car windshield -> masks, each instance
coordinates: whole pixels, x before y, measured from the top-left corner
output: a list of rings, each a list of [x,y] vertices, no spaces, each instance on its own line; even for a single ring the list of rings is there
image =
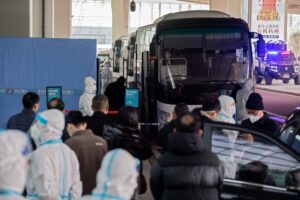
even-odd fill
[[[249,49],[246,40],[247,35],[237,30],[189,30],[179,31],[169,31],[163,34],[160,38],[162,41],[162,46],[161,53],[162,57],[159,62],[159,75],[158,79],[160,84],[165,85],[170,85],[173,89],[180,84],[181,85],[196,85],[214,82],[223,82],[240,83],[247,78],[249,68]]]

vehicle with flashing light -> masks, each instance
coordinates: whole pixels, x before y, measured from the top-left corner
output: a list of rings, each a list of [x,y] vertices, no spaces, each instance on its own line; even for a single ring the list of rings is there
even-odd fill
[[[258,58],[257,64],[259,65],[255,67],[255,79],[257,84],[260,84],[264,78],[266,85],[272,85],[273,79],[282,80],[284,84],[288,84],[291,79],[293,79],[296,86],[300,84],[299,75],[299,63],[296,59],[294,54],[292,51],[288,51],[286,44],[282,41],[269,41],[266,45],[267,52],[265,58]]]

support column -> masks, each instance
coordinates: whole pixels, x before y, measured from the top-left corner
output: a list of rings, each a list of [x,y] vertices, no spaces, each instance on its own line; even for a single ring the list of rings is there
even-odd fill
[[[54,38],[70,38],[71,36],[71,26],[72,0],[45,0],[45,37]]]
[[[54,15],[55,13],[54,22],[54,37],[57,38],[69,38],[71,37],[72,23],[72,0],[55,0],[54,9]]]
[[[112,11],[112,41],[114,41],[121,36],[124,35],[128,34],[128,27],[129,9],[129,0],[113,0],[111,1]]]
[[[224,12],[232,16],[232,17],[241,18],[242,16],[242,12],[243,0],[210,0],[210,10],[215,10]]]
[[[44,29],[45,37],[49,38],[53,38],[55,37],[54,32],[54,23],[55,19],[54,18],[55,14],[54,13],[54,5],[55,1],[53,0],[44,0]]]
[[[29,37],[30,35],[30,0],[0,0],[0,36],[6,36],[25,37]]]

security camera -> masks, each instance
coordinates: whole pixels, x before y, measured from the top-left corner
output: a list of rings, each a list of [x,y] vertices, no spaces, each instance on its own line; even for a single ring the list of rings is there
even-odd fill
[[[135,12],[136,8],[136,4],[134,0],[132,0],[130,4],[130,8],[131,12]]]

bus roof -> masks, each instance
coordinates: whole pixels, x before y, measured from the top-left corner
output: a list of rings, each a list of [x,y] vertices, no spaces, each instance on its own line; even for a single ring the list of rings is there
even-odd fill
[[[161,17],[154,21],[154,23],[158,23],[164,21],[175,20],[180,19],[184,19],[203,18],[230,18],[231,16],[223,12],[218,11],[202,10],[196,10],[192,11],[184,11],[172,13],[165,15]]]

